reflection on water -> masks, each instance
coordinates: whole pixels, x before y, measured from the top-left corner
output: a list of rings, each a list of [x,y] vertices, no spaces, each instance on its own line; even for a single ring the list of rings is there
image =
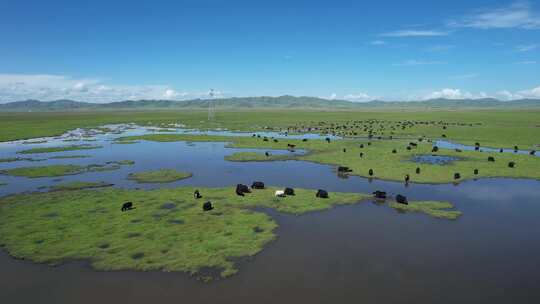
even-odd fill
[[[34,190],[63,181],[106,181],[120,187],[149,189],[185,185],[210,186],[228,186],[260,180],[269,185],[356,192],[386,191],[389,195],[402,194],[413,200],[438,200],[451,202],[465,214],[456,221],[437,220],[422,214],[399,214],[384,204],[379,205],[368,202],[300,216],[291,216],[268,211],[279,223],[279,238],[258,255],[240,263],[240,272],[231,278],[207,284],[199,282],[182,273],[140,272],[94,272],[84,263],[70,263],[56,268],[13,259],[4,253],[0,253],[0,303],[289,303],[532,303],[540,302],[540,292],[536,283],[540,281],[540,203],[540,182],[533,180],[503,179],[487,179],[462,181],[458,186],[450,185],[411,184],[407,187],[401,183],[367,179],[355,176],[344,179],[338,177],[331,166],[299,161],[240,163],[224,161],[224,156],[240,151],[262,151],[255,149],[239,149],[225,148],[225,143],[142,142],[128,145],[113,145],[109,140],[121,134],[95,134],[93,138],[103,149],[40,154],[39,158],[54,155],[88,155],[92,157],[76,159],[52,159],[37,163],[25,161],[0,164],[0,169],[33,165],[74,163],[84,165],[125,159],[134,160],[136,164],[114,171],[89,173],[59,178],[30,179],[19,177],[0,176],[0,182],[8,182],[7,186],[0,187],[0,195]],[[195,173],[192,178],[168,184],[141,184],[125,179],[129,173],[161,167],[172,168]],[[0,157],[12,157],[19,151],[35,145],[0,144]],[[125,129],[125,133],[136,133],[137,129]],[[291,153],[287,151],[272,151],[272,153]]]

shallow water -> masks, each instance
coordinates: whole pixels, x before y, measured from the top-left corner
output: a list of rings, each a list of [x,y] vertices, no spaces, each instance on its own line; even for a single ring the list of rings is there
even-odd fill
[[[459,159],[459,158],[455,157],[438,155],[416,155],[411,158],[412,163],[413,162],[425,164],[440,165],[447,165]]]
[[[231,278],[207,284],[199,282],[182,273],[140,272],[95,272],[84,263],[70,263],[56,268],[13,259],[4,253],[0,253],[0,303],[262,303],[397,303],[534,303],[540,301],[540,291],[537,287],[540,277],[540,200],[540,181],[512,179],[486,179],[465,181],[457,185],[405,184],[354,177],[339,179],[331,166],[298,161],[251,163],[225,162],[222,157],[244,149],[224,148],[226,143],[165,143],[143,142],[126,145],[110,144],[111,136],[95,142],[105,146],[101,149],[35,155],[40,158],[52,155],[91,155],[91,158],[51,160],[44,162],[17,162],[0,164],[0,168],[57,163],[87,164],[126,159],[133,160],[137,163],[116,171],[98,172],[62,177],[63,181],[75,180],[112,182],[121,187],[138,188],[176,187],[182,185],[212,186],[228,186],[260,180],[269,185],[299,187],[335,191],[368,192],[379,190],[407,195],[410,200],[443,200],[452,202],[465,214],[456,221],[439,220],[420,214],[400,214],[387,206],[366,202],[296,217],[269,211],[280,225],[277,231],[279,238],[255,257],[239,264],[239,273]],[[124,178],[130,173],[159,167],[174,168],[195,173],[192,178],[169,184],[139,184]],[[27,179],[0,175],[0,182],[8,182],[7,186],[0,187],[0,195],[25,191],[34,191],[40,187],[58,183],[56,178]],[[0,147],[0,157],[12,156],[18,151],[33,145],[11,144]]]
[[[460,144],[442,140],[437,140],[434,145],[440,148],[445,149],[458,149],[466,151],[475,151],[475,146]],[[500,148],[484,147],[481,146],[479,149],[480,152],[492,152],[501,153],[524,154],[530,154],[531,151],[521,150],[507,149],[503,149],[503,152],[500,152]],[[540,153],[536,153],[535,156],[540,156]]]

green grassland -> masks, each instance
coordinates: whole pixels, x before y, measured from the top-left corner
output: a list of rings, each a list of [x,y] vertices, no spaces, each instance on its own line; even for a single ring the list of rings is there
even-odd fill
[[[104,270],[116,270],[125,269],[144,270],[181,271],[196,274],[207,268],[219,269],[222,277],[229,276],[237,272],[233,259],[256,255],[267,244],[276,238],[274,231],[278,224],[264,213],[253,210],[254,207],[274,208],[282,212],[297,214],[327,209],[340,204],[353,204],[365,199],[366,195],[351,193],[331,193],[328,199],[315,198],[315,190],[297,189],[296,195],[278,199],[273,196],[274,188],[256,190],[244,197],[235,196],[234,188],[199,188],[203,198],[197,200],[193,198],[194,187],[171,188],[148,191],[115,189],[56,191],[45,193],[24,194],[6,197],[0,200],[0,243],[13,257],[53,264],[60,263],[67,259],[90,259],[94,268]],[[121,213],[120,208],[125,201],[133,201],[135,209]],[[202,203],[211,200],[215,209],[207,212],[202,211]]]
[[[412,140],[374,140],[369,146],[367,140],[339,140],[328,142],[321,140],[310,140],[306,142],[290,139],[280,139],[277,143],[271,140],[265,141],[261,138],[188,135],[182,134],[152,134],[148,135],[121,138],[118,140],[143,140],[163,142],[186,141],[209,141],[230,142],[230,147],[245,148],[287,149],[287,144],[295,144],[297,149],[309,151],[307,155],[287,156],[295,159],[327,164],[346,166],[354,171],[349,174],[368,177],[369,168],[374,170],[373,178],[402,181],[407,173],[411,178],[411,182],[420,183],[440,183],[457,182],[468,179],[493,177],[527,178],[540,179],[540,157],[507,153],[494,153],[471,151],[457,152],[453,150],[445,150],[441,149],[436,153],[432,153],[432,144],[425,141]],[[457,157],[461,159],[445,166],[426,164],[419,164],[410,160],[414,155],[427,155],[433,154]],[[229,156],[228,160],[255,161],[263,160],[264,154],[243,153]],[[411,141],[415,142],[418,146],[409,150],[405,149]],[[516,168],[509,168],[508,163],[512,161],[516,163]],[[455,181],[453,173],[460,173],[461,178]],[[494,156],[495,162],[488,162],[488,156]],[[474,176],[474,169],[479,169],[479,174]],[[420,168],[420,174],[416,174],[416,168]],[[359,157],[362,152],[364,157]],[[397,153],[391,153],[395,149]],[[360,148],[361,143],[364,147]]]
[[[254,131],[269,130],[285,130],[289,128],[317,126],[321,123],[341,125],[353,121],[377,120],[387,127],[398,122],[409,121],[418,123],[404,129],[378,131],[377,128],[371,131],[377,136],[383,132],[387,135],[394,131],[393,137],[404,136],[417,137],[423,135],[432,138],[438,138],[445,134],[449,140],[467,144],[478,142],[486,146],[512,148],[515,144],[525,149],[533,149],[535,145],[540,144],[540,110],[472,110],[436,111],[421,109],[405,109],[381,111],[382,110],[313,111],[296,109],[286,110],[218,111],[214,120],[209,123],[206,111],[134,111],[110,112],[28,113],[0,113],[0,141],[59,135],[71,129],[96,127],[109,123],[126,123],[131,122],[143,125],[164,126],[171,123],[181,123],[190,128],[206,129],[225,128],[232,130]],[[355,131],[360,135],[368,135],[362,128],[353,128],[346,131]],[[425,124],[418,122],[430,122]]]
[[[17,152],[20,154],[34,154],[45,153],[62,152],[69,151],[84,150],[97,149],[102,148],[102,146],[96,145],[70,145],[70,146],[48,147],[35,148],[31,149],[24,150]]]
[[[90,172],[98,172],[115,170],[120,169],[122,165],[129,165],[135,163],[132,161],[112,161],[105,164],[93,164],[85,166],[69,164],[67,165],[52,165],[42,166],[22,167],[4,170],[0,170],[0,174],[32,178],[49,177],[54,177],[80,174]]]
[[[139,183],[167,183],[188,178],[192,176],[192,173],[182,172],[172,169],[160,169],[158,170],[132,173],[128,175],[128,179],[133,180]]]
[[[394,202],[390,202],[389,206],[401,212],[408,212],[423,213],[431,216],[437,218],[442,218],[451,220],[455,220],[462,215],[462,211],[453,210],[449,210],[455,208],[452,204],[448,202],[425,201],[421,202],[412,202],[407,205],[401,204]]]
[[[237,152],[230,155],[225,156],[225,160],[229,161],[244,162],[248,162],[255,161],[259,162],[264,161],[272,161],[287,160],[291,160],[295,159],[295,155],[271,155],[267,156],[263,153],[255,152]]]

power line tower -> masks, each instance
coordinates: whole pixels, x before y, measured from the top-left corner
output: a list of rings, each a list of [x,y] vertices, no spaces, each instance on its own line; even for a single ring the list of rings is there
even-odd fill
[[[208,121],[210,121],[214,120],[215,116],[215,110],[213,96],[214,98],[214,90],[212,89],[211,88],[209,93],[208,108]]]

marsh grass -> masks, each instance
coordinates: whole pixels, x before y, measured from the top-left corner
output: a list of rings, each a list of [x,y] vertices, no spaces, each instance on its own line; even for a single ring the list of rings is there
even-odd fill
[[[167,183],[188,178],[192,176],[192,173],[178,171],[173,169],[158,169],[160,170],[132,173],[128,175],[128,180],[133,180],[139,183]]]
[[[104,164],[92,164],[85,166],[69,164],[65,165],[56,165],[40,166],[24,167],[2,170],[0,170],[0,174],[4,174],[14,176],[18,176],[31,178],[50,177],[54,177],[80,174],[90,172],[97,172],[110,171],[120,169],[122,165],[127,165],[132,164],[132,161],[115,161]]]
[[[87,189],[98,188],[109,187],[113,186],[113,184],[102,182],[87,182],[75,181],[73,182],[59,184],[49,187],[53,191],[61,191],[76,190]]]
[[[297,149],[308,151],[306,155],[287,155],[288,159],[304,160],[324,164],[346,166],[353,170],[348,174],[368,177],[369,168],[374,170],[373,178],[388,180],[403,181],[405,175],[409,173],[412,183],[440,183],[459,182],[470,179],[492,177],[529,178],[540,179],[540,157],[520,154],[490,152],[442,150],[432,153],[432,144],[425,141],[411,140],[381,140],[373,141],[368,146],[366,140],[355,139],[345,140],[338,140],[328,143],[322,140],[312,140],[305,142],[292,139],[281,139],[279,143],[265,141],[261,138],[196,135],[180,134],[152,134],[148,135],[119,138],[119,140],[142,140],[162,142],[188,141],[195,142],[229,142],[228,147],[241,148],[286,149],[288,144],[295,144]],[[425,155],[432,154],[456,158],[458,159],[444,166],[432,164],[420,164],[410,161],[415,155]],[[246,152],[239,155],[232,154],[228,159],[238,159],[242,161],[260,161],[264,155],[250,152]],[[410,150],[405,149],[409,142],[417,142],[417,147]],[[516,162],[516,168],[507,168],[510,161]],[[496,158],[496,162],[487,162],[488,155]],[[454,179],[454,173],[460,173],[461,179]],[[415,173],[417,166],[422,170],[420,174]],[[474,175],[474,169],[478,169],[480,174]],[[398,153],[391,153],[395,148]],[[360,143],[365,146],[360,149]]]
[[[331,193],[328,199],[315,199],[315,190],[297,189],[295,196],[284,198],[277,202],[273,200],[275,188],[254,191],[244,197],[237,197],[233,187],[221,188],[199,188],[205,200],[193,199],[193,187],[172,188],[147,191],[107,188],[96,190],[77,190],[15,195],[0,199],[0,242],[12,256],[50,264],[57,264],[70,259],[90,259],[94,268],[102,270],[117,270],[126,269],[141,270],[184,271],[194,275],[208,268],[221,269],[220,276],[225,277],[232,275],[238,271],[233,262],[236,258],[252,256],[261,251],[264,246],[276,238],[274,231],[278,224],[266,214],[252,209],[258,207],[274,208],[282,212],[297,214],[326,209],[336,205],[357,203],[368,196],[354,193]],[[119,211],[124,201],[133,201],[135,209],[125,212]],[[211,201],[216,209],[206,212],[202,211],[202,203],[207,200]],[[174,205],[174,208],[163,208],[164,204]]]
[[[18,152],[16,153],[23,154],[33,154],[48,153],[61,152],[70,151],[83,150],[98,149],[103,147],[99,145],[90,145],[84,144],[82,145],[72,145],[68,146],[50,147],[45,147],[35,148],[24,150]]]
[[[457,210],[449,210],[455,208],[452,204],[448,202],[426,201],[419,202],[411,202],[407,205],[401,204],[394,202],[390,202],[389,206],[397,210],[402,212],[406,212],[423,213],[436,218],[441,218],[445,219],[454,220],[458,219],[462,214],[462,212]]]

